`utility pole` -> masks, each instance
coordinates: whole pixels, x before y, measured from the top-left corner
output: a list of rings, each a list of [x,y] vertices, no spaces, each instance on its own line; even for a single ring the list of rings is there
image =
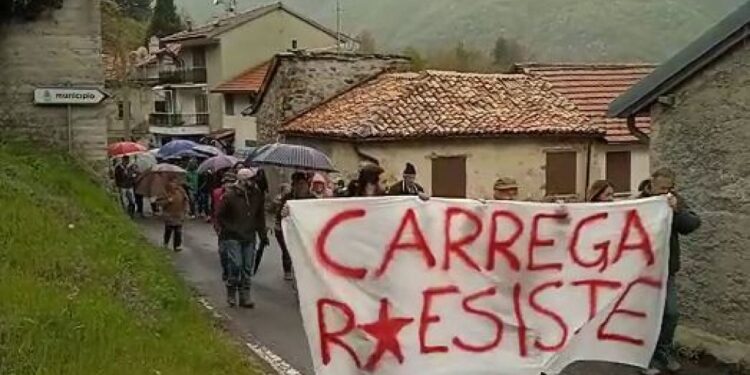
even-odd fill
[[[342,48],[341,44],[341,9],[340,0],[336,0],[336,36],[337,52],[339,52],[340,53]]]

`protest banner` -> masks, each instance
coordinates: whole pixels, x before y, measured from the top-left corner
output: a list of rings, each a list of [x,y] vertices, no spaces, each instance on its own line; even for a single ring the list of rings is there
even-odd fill
[[[290,215],[284,222],[284,232],[291,252],[300,293],[300,306],[317,375],[371,374],[463,374],[532,375],[560,373],[569,363],[581,360],[617,362],[646,367],[657,341],[664,303],[672,212],[664,197],[603,204],[554,204],[431,199],[425,202],[413,197],[289,201]]]

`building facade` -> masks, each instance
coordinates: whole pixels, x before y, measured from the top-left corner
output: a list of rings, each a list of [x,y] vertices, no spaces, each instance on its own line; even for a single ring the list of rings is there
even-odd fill
[[[160,65],[159,85],[155,87],[154,111],[151,116],[151,132],[156,135],[170,137],[199,137],[224,128],[240,129],[236,132],[248,137],[253,134],[254,121],[227,114],[229,107],[249,105],[249,95],[236,98],[234,94],[227,97],[221,92],[214,92],[213,89],[236,79],[249,69],[267,62],[277,53],[290,49],[316,49],[321,48],[336,49],[339,41],[344,40],[343,48],[354,48],[353,39],[342,36],[278,3],[217,19],[208,24],[195,27],[161,39],[162,46],[176,44],[181,47],[172,63]]]
[[[522,200],[577,200],[583,196],[587,186],[586,180],[591,161],[589,151],[595,141],[604,135],[604,131],[591,123],[572,103],[539,78],[521,74],[484,74],[429,71],[417,73],[384,73],[341,94],[288,121],[280,129],[287,141],[309,145],[327,152],[337,167],[348,177],[353,177],[361,161],[374,161],[385,169],[384,177],[386,184],[399,180],[406,161],[414,164],[418,170],[419,182],[430,195],[443,197],[488,199],[492,197],[494,181],[500,177],[511,177],[518,182]]]
[[[703,224],[699,230],[683,238],[682,270],[678,276],[683,325],[678,332],[678,338],[683,344],[703,349],[725,361],[750,363],[750,289],[747,282],[750,271],[750,174],[750,90],[750,3],[747,3],[682,50],[613,103],[609,110],[612,115],[627,118],[650,112],[652,120],[651,157],[653,167],[669,167],[677,173],[677,190],[701,217]]]

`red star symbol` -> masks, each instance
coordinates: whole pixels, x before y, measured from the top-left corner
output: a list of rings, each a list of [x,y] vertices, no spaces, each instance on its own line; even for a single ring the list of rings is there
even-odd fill
[[[399,318],[389,317],[389,305],[387,299],[381,299],[378,320],[369,324],[360,325],[360,328],[377,340],[376,348],[365,365],[365,369],[372,372],[387,350],[391,352],[397,359],[399,363],[403,363],[404,359],[398,339],[398,335],[399,331],[415,320],[412,318]]]

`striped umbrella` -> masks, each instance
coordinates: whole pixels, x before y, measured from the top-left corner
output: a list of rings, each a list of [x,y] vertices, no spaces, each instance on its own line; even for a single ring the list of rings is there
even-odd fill
[[[329,172],[336,172],[330,159],[322,152],[310,147],[298,145],[276,143],[264,146],[258,149],[246,159],[246,164],[253,165],[268,165],[296,169]]]

